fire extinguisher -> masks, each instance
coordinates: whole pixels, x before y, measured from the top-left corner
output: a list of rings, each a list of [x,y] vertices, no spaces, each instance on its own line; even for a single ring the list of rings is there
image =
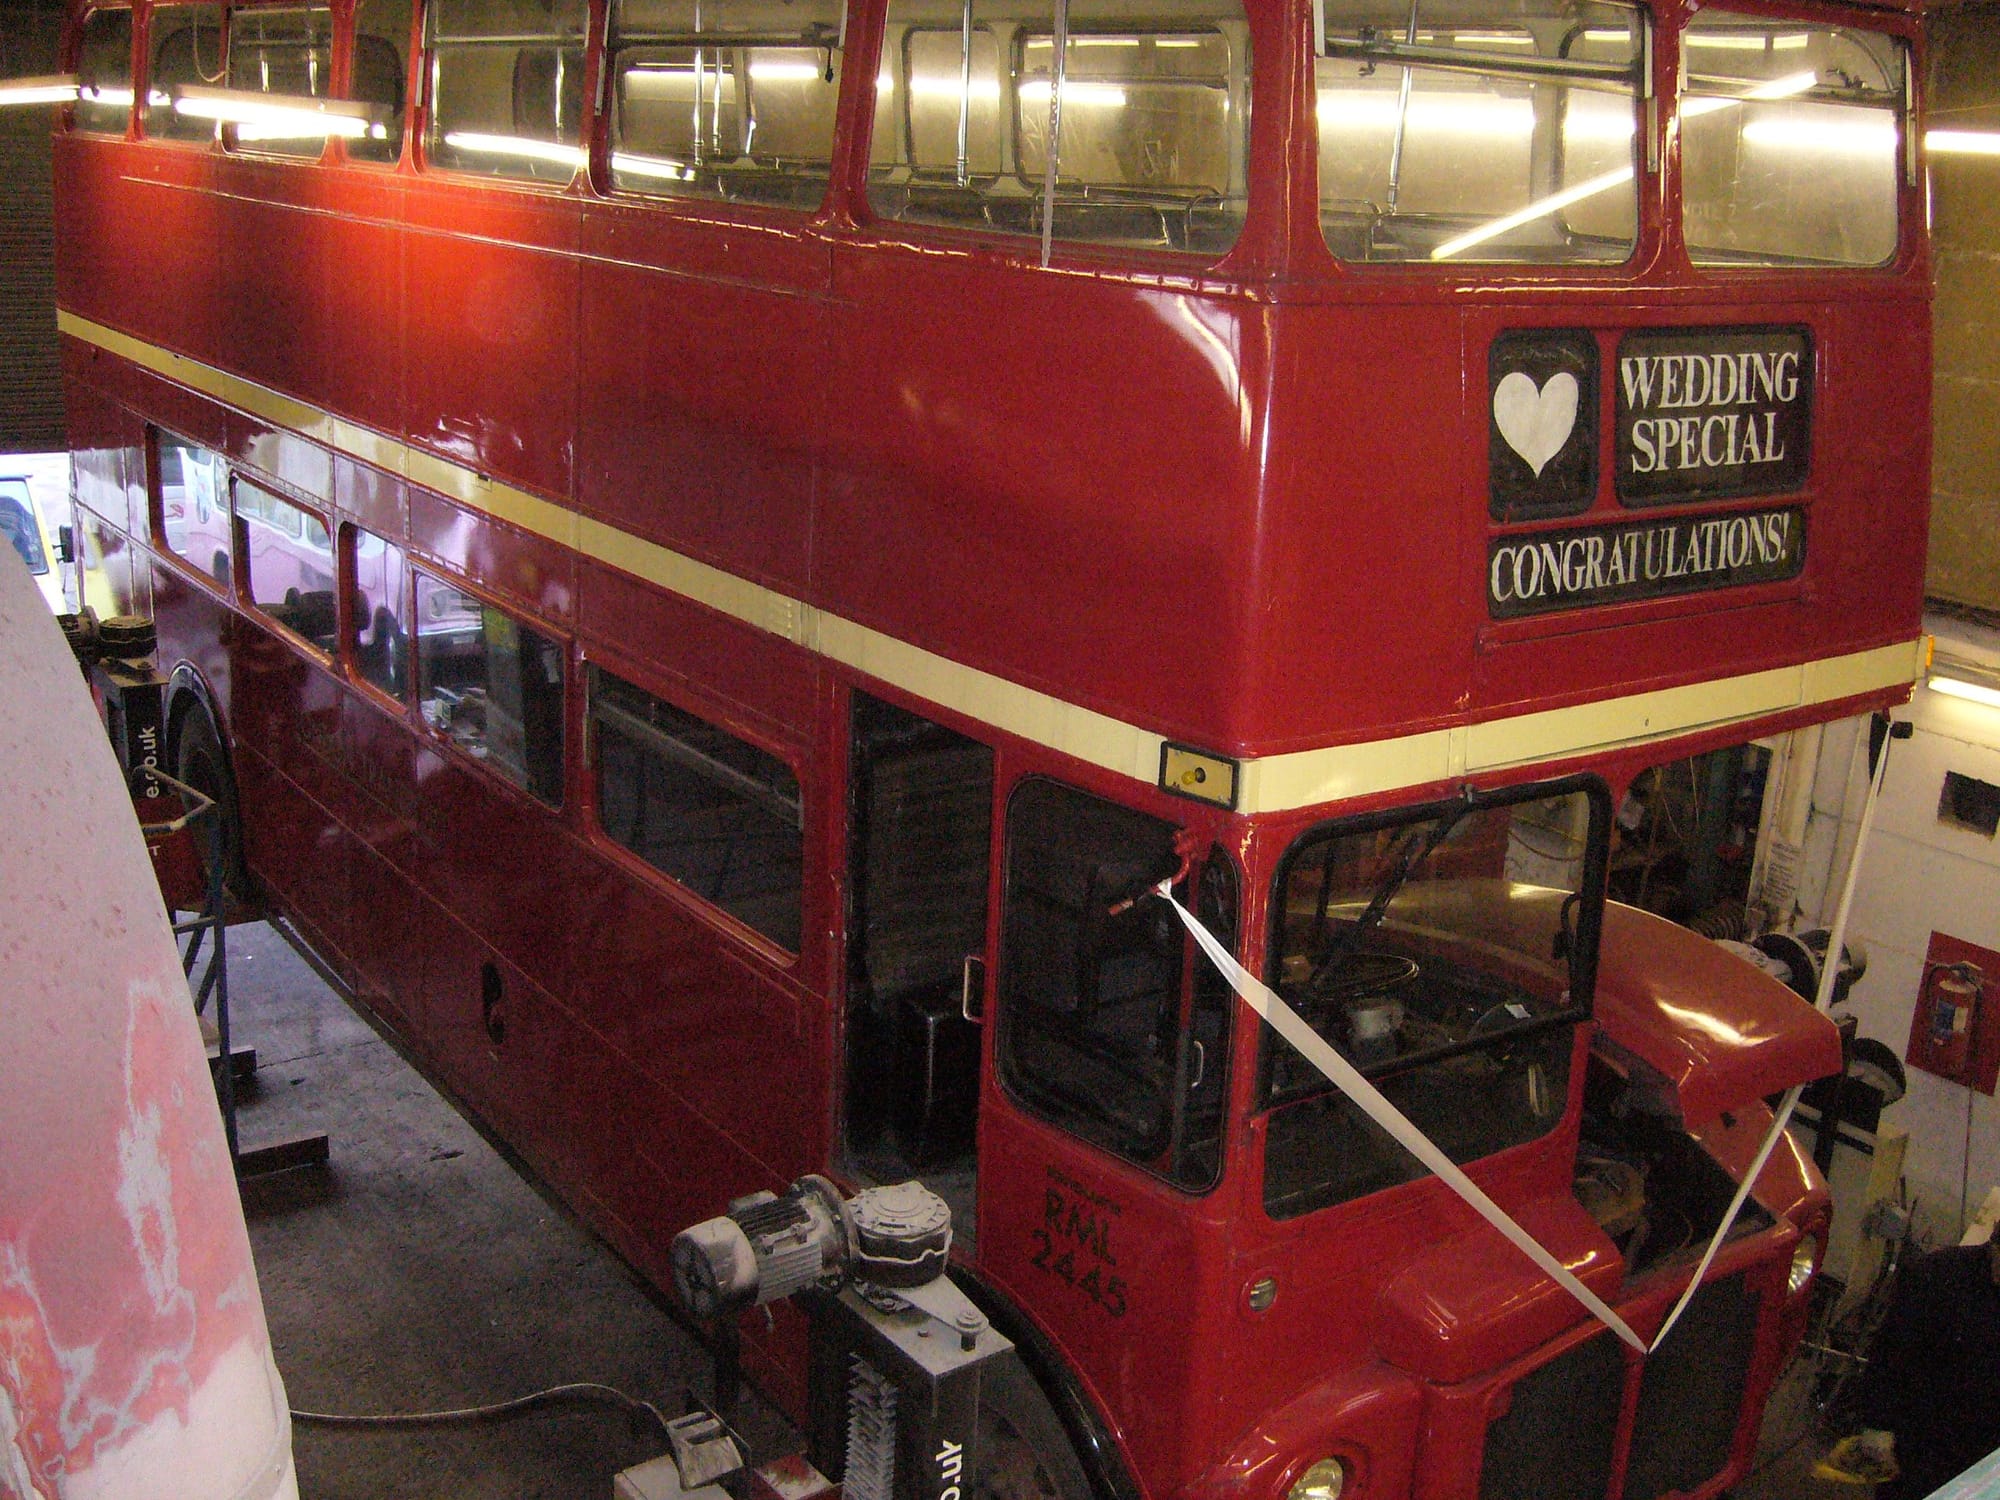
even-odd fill
[[[1927,1017],[1923,1031],[1925,1055],[1920,1064],[1937,1075],[1964,1081],[1970,1058],[1970,1047],[1975,1016],[1983,991],[1983,974],[1977,966],[1968,962],[1932,965],[1927,972],[1919,1003],[1921,1014]]]

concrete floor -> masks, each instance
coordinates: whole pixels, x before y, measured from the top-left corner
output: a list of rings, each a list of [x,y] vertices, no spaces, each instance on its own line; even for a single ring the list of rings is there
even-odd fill
[[[486,1404],[577,1380],[608,1384],[677,1414],[688,1387],[710,1396],[709,1361],[694,1339],[600,1242],[540,1195],[270,930],[261,924],[231,928],[228,941],[235,1045],[255,1047],[260,1070],[238,1113],[244,1150],[319,1129],[330,1135],[330,1164],[246,1182],[243,1199],[277,1361],[294,1409],[342,1413],[423,1411]],[[294,1446],[303,1499],[587,1500],[610,1495],[612,1474],[665,1449],[658,1427],[608,1406],[572,1406],[491,1425],[361,1431],[295,1423]],[[778,1425],[767,1411],[746,1414],[755,1436]]]
[[[420,1411],[484,1404],[572,1381],[604,1382],[676,1413],[686,1390],[712,1395],[708,1357],[661,1300],[564,1211],[544,1199],[265,925],[230,929],[230,971],[237,1045],[257,1048],[260,1073],[238,1116],[244,1149],[318,1129],[331,1136],[331,1163],[246,1183],[243,1198],[277,1359],[294,1409],[334,1412]],[[533,1500],[608,1497],[612,1473],[664,1450],[657,1428],[607,1407],[572,1407],[493,1425],[370,1432],[296,1424],[293,1439],[304,1500]],[[1814,1480],[1803,1380],[1790,1380],[1771,1405],[1758,1472],[1735,1491],[1735,1500],[1865,1500],[1869,1491]],[[737,1419],[759,1445],[785,1443],[783,1422],[752,1400]]]

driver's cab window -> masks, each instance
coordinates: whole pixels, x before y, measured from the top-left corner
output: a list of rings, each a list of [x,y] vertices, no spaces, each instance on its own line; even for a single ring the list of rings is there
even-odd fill
[[[1219,1169],[1228,1003],[1226,987],[1197,979],[1190,945],[1176,914],[1150,891],[1179,867],[1174,825],[1051,781],[1029,780],[1009,799],[1000,1001],[999,1065],[1002,1082],[1028,1110],[1187,1189],[1211,1186]],[[1201,916],[1226,943],[1234,937],[1235,883],[1225,856],[1215,852],[1192,883]]]

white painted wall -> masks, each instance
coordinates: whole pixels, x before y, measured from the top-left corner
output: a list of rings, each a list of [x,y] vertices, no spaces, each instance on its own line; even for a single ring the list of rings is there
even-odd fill
[[[1858,1017],[1861,1035],[1879,1039],[1901,1056],[1905,1049],[1932,930],[2000,950],[2000,843],[1937,818],[1947,770],[2000,785],[2000,710],[1918,688],[1909,709],[1896,712],[1916,725],[1913,739],[1896,742],[1856,889],[1849,931],[1868,945],[1869,969],[1844,1006]],[[1947,1243],[1959,1237],[1961,1175],[1970,1107],[1969,1212],[1976,1211],[1990,1186],[2000,1181],[2000,1109],[1992,1099],[1911,1068],[1909,1094],[1888,1116],[1911,1134],[1905,1181],[1919,1200],[1919,1227],[1927,1239]],[[1866,789],[1866,761],[1853,757],[1857,725],[1829,727],[1820,756],[1813,818],[1808,828],[1804,909],[1830,923]],[[1939,652],[2000,668],[2000,633],[1933,618]],[[2000,975],[1989,976],[1987,1005],[2000,1008]]]

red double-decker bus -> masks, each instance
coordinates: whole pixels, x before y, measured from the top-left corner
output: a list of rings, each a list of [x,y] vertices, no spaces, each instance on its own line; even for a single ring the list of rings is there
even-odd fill
[[[59,293],[88,600],[157,618],[174,764],[236,811],[238,879],[263,891],[430,1072],[662,1285],[672,1234],[736,1196],[821,1171],[850,1186],[919,1177],[953,1205],[955,1274],[1021,1351],[987,1401],[991,1492],[1082,1496],[1709,1497],[1743,1473],[1771,1385],[1797,1339],[1829,1209],[1811,1163],[1781,1145],[1671,1338],[1643,1356],[1602,1327],[1244,1005],[1153,889],[1158,882],[1644,1340],[1661,1326],[1773,1119],[1765,1098],[1839,1065],[1830,1024],[1701,937],[1604,899],[1619,797],[1645,766],[1897,703],[1916,673],[1926,517],[1929,335],[1914,6],[1772,0],[603,0],[78,4],[68,46],[81,88],[58,131]],[[796,1325],[748,1325],[753,1367],[797,1409]]]

